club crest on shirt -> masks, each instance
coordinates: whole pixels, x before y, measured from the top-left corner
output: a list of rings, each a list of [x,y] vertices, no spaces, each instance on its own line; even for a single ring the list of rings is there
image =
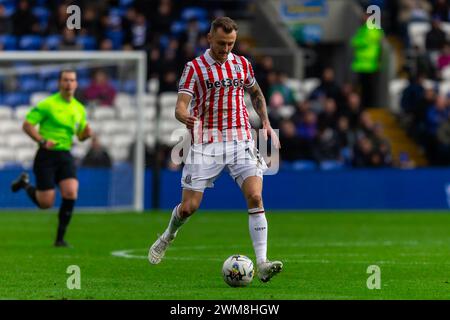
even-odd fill
[[[241,71],[240,65],[236,64],[234,66],[235,72],[240,73]]]
[[[192,180],[192,178],[190,174],[186,176],[185,179],[185,183],[187,184],[191,184]]]

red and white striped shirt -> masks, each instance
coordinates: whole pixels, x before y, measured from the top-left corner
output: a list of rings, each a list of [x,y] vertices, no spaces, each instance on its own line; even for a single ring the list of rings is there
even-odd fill
[[[200,124],[193,129],[191,133],[195,143],[206,143],[239,140],[252,140],[250,124],[246,106],[244,102],[244,88],[251,88],[256,82],[251,64],[246,58],[230,53],[227,60],[222,64],[212,59],[209,48],[205,53],[186,64],[181,78],[179,82],[179,93],[184,93],[193,96],[190,107],[190,114],[200,119]]]

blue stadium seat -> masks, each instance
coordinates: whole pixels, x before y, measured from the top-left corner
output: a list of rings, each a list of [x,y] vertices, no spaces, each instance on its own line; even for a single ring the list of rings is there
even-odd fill
[[[58,82],[59,82],[57,78],[55,79],[51,79],[46,82],[45,87],[45,91],[53,93],[57,91],[58,89]]]
[[[131,94],[132,94],[136,93],[137,89],[136,82],[137,81],[129,79],[131,80],[126,80],[126,81],[122,83],[121,87],[121,91]]]
[[[8,35],[3,35],[5,36],[0,36],[0,43],[3,47],[3,50],[16,50],[17,48],[17,44],[18,40],[16,36]]]
[[[20,38],[19,43],[19,48],[22,50],[40,50],[43,42],[41,36],[35,35],[25,35]]]
[[[160,47],[163,52],[167,47],[170,41],[170,38],[166,35],[162,35],[160,38]]]
[[[186,27],[186,23],[183,21],[174,21],[171,26],[171,32],[173,35],[178,37],[184,30],[185,32]]]
[[[181,13],[181,16],[183,20],[187,21],[191,19],[204,20],[208,19],[208,14],[207,10],[199,7],[188,7],[184,9],[183,9]]]
[[[58,50],[59,46],[61,42],[62,37],[63,36],[59,35],[54,34],[56,35],[51,35],[47,36],[44,42],[48,50]]]
[[[97,43],[95,37],[91,36],[78,36],[76,40],[76,42],[82,46],[83,48],[83,50],[93,50],[97,49]]]
[[[30,78],[19,82],[19,86],[21,90],[28,92],[38,91],[42,90],[43,86],[42,85],[42,81],[35,79]]]
[[[77,81],[78,83],[78,87],[82,89],[86,88],[91,82],[91,80],[87,77],[78,77]]]
[[[323,170],[340,170],[345,168],[345,165],[341,162],[333,160],[328,160],[320,162],[320,169]]]
[[[123,42],[124,35],[123,31],[119,30],[110,30],[106,32],[106,37],[112,41],[113,47],[114,50],[118,50],[121,49]]]
[[[127,8],[131,6],[134,2],[136,0],[119,0],[119,6],[122,8]]]
[[[43,80],[57,79],[59,76],[59,68],[51,67],[43,67],[43,68],[39,70],[39,77]]]
[[[13,92],[15,93],[8,93],[4,95],[3,99],[3,103],[7,105],[15,106],[29,103],[29,94],[23,93],[19,93]]]
[[[299,161],[294,161],[292,164],[292,169],[297,171],[306,170],[315,170],[319,167],[317,165],[314,161],[308,160],[297,160]]]
[[[206,32],[209,31],[210,27],[210,22],[206,20],[201,20],[199,21],[198,22],[200,31],[202,32]]]
[[[37,18],[41,27],[41,28],[45,29],[47,26],[50,14],[49,10],[47,8],[43,7],[34,7],[32,10],[32,12]]]

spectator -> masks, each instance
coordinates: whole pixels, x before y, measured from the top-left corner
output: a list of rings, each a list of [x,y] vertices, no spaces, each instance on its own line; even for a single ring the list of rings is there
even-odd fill
[[[81,23],[82,27],[80,31],[81,36],[82,35],[94,36],[99,43],[104,36],[104,32],[103,25],[97,11],[94,6],[88,6],[82,10],[82,19]]]
[[[335,131],[331,128],[327,127],[319,127],[318,133],[314,140],[313,148],[312,153],[313,151],[313,159],[319,163],[326,160],[339,160],[340,156],[340,151],[338,138]]]
[[[376,106],[376,96],[375,96],[377,80],[381,62],[381,45],[384,34],[382,29],[373,28],[369,28],[367,20],[370,16],[366,15],[363,20],[362,24],[355,35],[351,38],[351,44],[354,49],[354,58],[351,66],[352,70],[357,76],[357,82],[360,87],[363,107],[372,107]]]
[[[336,127],[338,117],[337,108],[336,104],[334,99],[328,97],[325,101],[323,111],[319,113],[318,120],[318,124],[319,128],[331,128],[335,129]]]
[[[12,29],[12,27],[10,19],[6,14],[5,8],[3,4],[0,3],[0,35],[9,34],[11,33]]]
[[[146,45],[150,42],[150,29],[146,19],[145,15],[141,13],[137,13],[135,19],[130,27],[128,31],[129,33],[126,37],[131,45],[135,50],[140,50],[145,49]]]
[[[420,75],[416,77],[412,76],[410,77],[408,86],[403,90],[400,104],[403,112],[408,116],[412,116],[416,111],[420,102],[423,99],[425,90],[423,85],[424,79],[424,75]]]
[[[354,130],[356,129],[358,125],[361,112],[360,96],[356,93],[351,93],[348,98],[348,103],[346,107],[343,111],[342,114],[346,116],[349,120],[349,124],[351,129]]]
[[[450,44],[449,42],[445,42],[447,43],[445,44],[442,52],[439,56],[437,62],[437,66],[439,71],[443,71],[442,70],[450,65]]]
[[[442,21],[449,22],[450,14],[450,6],[447,0],[435,0],[433,6],[433,8],[432,15],[439,18]]]
[[[329,68],[325,68],[323,72],[321,82],[319,86],[313,90],[310,96],[310,99],[316,99],[320,96],[325,96],[325,97],[334,99],[336,101],[340,99],[341,92],[340,88],[335,81],[335,77],[333,69]]]
[[[446,33],[442,30],[441,25],[441,21],[436,18],[432,20],[431,29],[426,35],[425,45],[429,59],[434,67],[437,65],[437,60],[439,53],[443,48],[446,42],[447,38]]]
[[[188,43],[194,48],[196,48],[198,42],[202,34],[201,30],[200,29],[199,23],[197,19],[190,19],[188,22],[184,32],[180,35],[179,40],[181,47],[182,47],[187,43]]]
[[[97,70],[94,74],[90,84],[86,88],[84,92],[84,98],[90,102],[98,105],[109,106],[113,105],[114,100],[116,95],[116,89],[111,85],[109,81],[108,76],[103,70]]]
[[[17,9],[14,13],[11,18],[13,27],[13,33],[18,36],[21,36],[31,34],[37,34],[40,32],[40,28],[38,20],[34,15],[31,10],[30,5],[28,0],[20,0]]]
[[[287,79],[287,77],[286,73],[282,72],[278,72],[276,75],[276,81],[269,89],[269,99],[270,101],[272,95],[276,92],[278,92],[282,94],[283,98],[283,105],[295,105],[296,103],[296,99],[292,90],[286,83]]]
[[[76,42],[76,36],[75,31],[67,28],[65,28],[63,32],[63,37],[61,42],[58,48],[61,51],[68,50],[66,51],[78,50],[82,50],[83,48],[81,44]]]
[[[82,167],[101,168],[109,168],[113,165],[110,157],[107,151],[100,143],[97,137],[93,135],[90,148],[85,156],[82,161],[81,165]]]
[[[269,73],[273,72],[274,70],[274,65],[272,57],[268,56],[264,56],[259,63],[256,63],[254,69],[255,73],[255,77],[258,79],[258,83],[264,95],[268,97],[269,93],[269,88],[271,84],[269,81]]]
[[[296,133],[296,129],[294,123],[290,120],[283,120],[280,124],[280,140],[282,147],[280,151],[281,160],[291,162],[297,160],[301,158],[302,145],[302,141]]]

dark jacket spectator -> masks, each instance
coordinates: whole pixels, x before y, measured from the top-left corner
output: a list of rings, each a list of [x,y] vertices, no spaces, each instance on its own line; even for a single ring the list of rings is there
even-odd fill
[[[90,148],[85,156],[82,161],[81,166],[86,167],[101,168],[101,167],[105,168],[109,168],[113,165],[110,157],[106,149],[99,143],[98,138],[94,136],[92,139]]]
[[[13,32],[15,35],[20,36],[30,34],[34,34],[39,33],[40,29],[39,25],[38,20],[31,10],[29,3],[29,1],[25,0],[20,0],[19,5],[18,3],[18,8],[12,16]]]
[[[434,19],[432,23],[432,27],[430,31],[426,34],[426,49],[432,51],[436,51],[441,50],[446,42],[446,33],[442,30],[440,22],[438,19]]]

